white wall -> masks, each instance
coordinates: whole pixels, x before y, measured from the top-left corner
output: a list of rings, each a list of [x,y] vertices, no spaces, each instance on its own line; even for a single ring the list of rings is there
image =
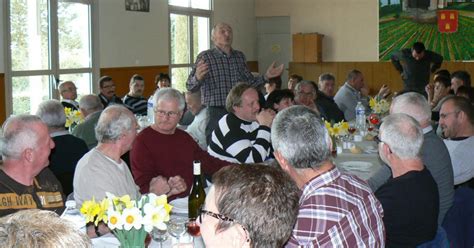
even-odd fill
[[[325,35],[323,42],[323,61],[378,61],[378,1],[372,0],[266,0],[255,0],[255,14],[257,17],[274,16],[290,16],[290,28],[292,34],[302,32],[302,33],[317,32]]]
[[[232,26],[234,35],[233,40],[233,48],[241,51],[245,54],[248,61],[257,61],[257,55],[256,49],[257,45],[256,41],[257,33],[256,29],[255,4],[255,0],[214,0],[214,23],[225,22]]]
[[[99,52],[101,68],[120,67],[146,66],[169,65],[169,40],[168,17],[168,0],[150,0],[150,12],[141,12],[125,11],[125,5],[123,0],[97,0],[99,11]],[[257,60],[256,45],[256,31],[255,0],[214,0],[214,13],[213,18],[214,22],[228,22],[234,29],[234,40],[233,47],[244,52],[248,60]],[[0,73],[4,72],[3,39],[0,40]],[[0,5],[0,31],[3,35],[3,1]]]
[[[143,12],[125,11],[125,5],[123,0],[101,0],[97,1],[99,5],[99,29],[100,49],[100,68],[119,67],[162,65],[169,64],[168,53],[168,45],[169,41],[168,32],[168,0],[150,0],[150,12]]]

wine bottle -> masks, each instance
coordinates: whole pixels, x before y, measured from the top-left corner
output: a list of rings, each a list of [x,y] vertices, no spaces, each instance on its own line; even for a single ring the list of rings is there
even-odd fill
[[[205,193],[202,181],[201,174],[201,165],[200,161],[194,161],[193,164],[193,172],[194,176],[192,189],[188,199],[188,215],[189,219],[195,219],[200,215],[199,211],[205,200]]]

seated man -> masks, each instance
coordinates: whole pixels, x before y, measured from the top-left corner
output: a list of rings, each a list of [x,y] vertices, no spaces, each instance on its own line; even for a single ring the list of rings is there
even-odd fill
[[[132,170],[135,181],[142,193],[149,193],[151,184],[157,176],[161,176],[168,180],[172,194],[182,188],[181,183],[177,178],[183,178],[185,187],[191,187],[193,180],[193,169],[192,165],[194,160],[201,160],[202,170],[206,176],[210,176],[219,169],[228,164],[227,162],[214,158],[200,148],[191,136],[184,131],[177,129],[177,125],[183,113],[185,102],[184,98],[180,92],[172,88],[164,88],[155,92],[154,99],[155,123],[141,131],[137,136],[130,153]],[[189,190],[168,198],[171,200],[177,197],[184,197],[189,194]]]
[[[474,145],[474,111],[472,106],[467,99],[458,96],[454,96],[443,102],[441,107],[439,124],[446,139],[444,141],[448,149],[450,155],[453,168],[454,178],[454,184],[457,185],[464,183],[474,177],[474,165],[473,167],[474,155],[473,149]]]
[[[0,218],[0,242],[3,248],[36,247],[52,248],[57,247],[69,247],[92,248],[91,240],[83,233],[77,230],[73,223],[61,218],[53,212],[44,210],[32,209],[30,210],[25,210]]]
[[[194,118],[190,125],[185,129],[196,141],[203,150],[207,150],[207,144],[206,140],[205,131],[209,118],[208,111],[205,105],[201,104],[201,95],[200,91],[192,92],[189,91],[185,93],[185,98],[188,110],[191,112]]]
[[[374,193],[384,208],[384,215],[383,219],[386,230],[386,247],[414,247],[431,240],[435,237],[438,225],[437,221],[439,209],[439,203],[437,185],[430,173],[425,167],[419,155],[423,141],[423,133],[417,121],[408,115],[400,113],[386,117],[380,128],[379,156],[390,168],[392,172],[392,177]]]
[[[315,111],[321,115],[323,114],[321,109],[319,109],[315,102],[317,97],[317,88],[315,82],[311,81],[303,80],[299,82],[295,86],[294,90],[295,96],[295,104],[305,106]]]
[[[76,101],[77,97],[77,89],[75,85],[72,81],[65,81],[59,85],[59,92],[61,96],[62,100],[61,99],[61,104],[65,107],[71,108],[73,110],[78,110],[79,108],[79,103]]]
[[[122,100],[117,96],[114,94],[116,94],[115,90],[116,88],[115,83],[111,77],[109,76],[104,76],[99,79],[100,94],[98,95],[103,106],[105,108],[110,104],[123,104]]]
[[[111,193],[117,196],[128,195],[133,199],[138,199],[140,194],[127,165],[120,157],[128,151],[129,151],[136,136],[137,124],[134,115],[127,109],[123,106],[116,105],[106,108],[102,113],[95,129],[99,143],[97,147],[88,152],[78,163],[74,179],[74,198],[79,206],[84,201],[94,199],[98,201],[102,200],[107,192]],[[173,185],[177,185],[171,189],[166,180],[161,177],[158,177],[151,182],[149,191],[158,195],[165,194],[171,195],[183,192],[186,188],[183,180],[179,178],[173,179]]]
[[[324,73],[319,76],[319,80],[318,85],[319,89],[317,92],[316,104],[317,104],[319,109],[324,109],[328,118],[325,118],[329,121],[339,122],[344,120],[344,113],[339,109],[338,105],[334,102],[335,88],[335,78],[332,74],[328,73]]]
[[[470,74],[466,71],[461,71],[463,70],[459,71],[456,71],[451,74],[451,89],[453,90],[454,94],[456,94],[459,87],[465,85],[463,86],[471,87],[471,78]]]
[[[129,86],[130,90],[128,94],[124,96],[123,101],[125,106],[126,105],[134,114],[139,115],[147,115],[147,100],[143,97],[144,89],[145,86],[143,77],[139,75],[135,74],[130,80],[130,82]]]
[[[334,99],[340,110],[344,112],[344,118],[348,121],[355,120],[356,117],[355,108],[360,101],[366,108],[366,114],[369,110],[369,105],[368,90],[365,86],[363,74],[359,71],[354,69],[355,70],[350,71],[348,75],[345,83],[337,92]],[[380,89],[376,97],[383,98],[387,97],[390,93],[390,89],[384,84]]]
[[[450,156],[448,150],[442,140],[436,134],[431,125],[431,113],[429,103],[423,95],[415,92],[408,92],[394,98],[390,107],[390,114],[403,113],[409,115],[418,121],[423,132],[423,141],[421,149],[421,159],[426,168],[432,175],[437,185],[439,196],[439,208],[438,225],[441,225],[447,212],[453,204],[454,195],[453,178],[453,173]],[[392,176],[390,168],[384,165],[379,168],[368,181],[374,192],[382,185],[388,181]]]
[[[0,216],[8,215],[22,209],[42,209],[54,211],[60,215],[64,209],[64,198],[61,185],[52,172],[47,167],[49,163],[48,158],[55,145],[49,135],[47,127],[39,117],[31,115],[18,115],[10,117],[6,120],[2,128],[3,134],[0,139],[0,143],[1,155],[3,159],[3,165],[0,170]]]
[[[297,187],[285,173],[279,169],[263,165],[238,165],[225,167],[214,174],[213,179],[214,184],[207,195],[205,205],[200,217],[201,223],[201,231],[204,242],[207,247],[282,247],[290,236],[298,213],[299,191]]]
[[[77,162],[82,158],[82,156],[88,152],[88,148],[86,144],[83,140],[72,135],[64,128],[66,117],[63,107],[59,101],[55,100],[47,100],[40,104],[36,113],[42,120],[47,125],[49,133],[55,144],[55,148],[51,150],[51,153],[49,158],[50,162],[49,168],[54,174],[60,182],[64,193],[66,196],[73,192],[73,178]]]
[[[245,83],[239,83],[231,89],[226,100],[226,109],[229,113],[222,117],[218,122],[218,126],[212,133],[212,138],[208,150],[210,155],[234,163],[257,163],[265,161],[270,154],[271,143],[270,142],[270,128],[275,114],[273,110],[264,110],[260,111],[259,99],[257,90],[251,86]]]
[[[94,129],[96,125],[101,113],[103,109],[103,106],[98,96],[94,95],[84,95],[79,102],[80,110],[84,118],[84,122],[79,124],[72,130],[72,134],[77,137],[85,141],[88,149],[92,149],[97,145],[97,141]]]
[[[276,113],[286,108],[294,105],[294,94],[291,90],[285,89],[281,90],[276,90],[271,93],[270,94],[267,99],[264,108],[274,110]]]
[[[367,183],[357,177],[341,173],[331,160],[331,139],[325,125],[319,117],[317,113],[304,106],[293,106],[278,113],[272,126],[271,134],[275,157],[281,167],[296,183],[302,192],[299,203],[299,211],[296,224],[286,247],[384,247],[385,241],[384,225],[382,220],[383,214],[382,206],[373,194]]]

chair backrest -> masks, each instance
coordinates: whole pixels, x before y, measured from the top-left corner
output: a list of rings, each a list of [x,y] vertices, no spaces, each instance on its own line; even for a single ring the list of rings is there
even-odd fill
[[[445,230],[449,239],[451,247],[474,247],[474,190],[468,187],[460,187],[455,190],[455,195],[452,207],[448,211],[443,222],[442,226]]]

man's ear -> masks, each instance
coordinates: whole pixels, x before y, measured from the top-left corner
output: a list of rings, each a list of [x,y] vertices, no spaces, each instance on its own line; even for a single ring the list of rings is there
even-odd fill
[[[284,171],[288,171],[289,167],[288,161],[283,157],[279,151],[274,151],[274,154],[275,158],[278,162],[280,166]]]
[[[22,153],[21,155],[26,161],[31,162],[33,159],[33,149],[31,148],[26,148]]]

